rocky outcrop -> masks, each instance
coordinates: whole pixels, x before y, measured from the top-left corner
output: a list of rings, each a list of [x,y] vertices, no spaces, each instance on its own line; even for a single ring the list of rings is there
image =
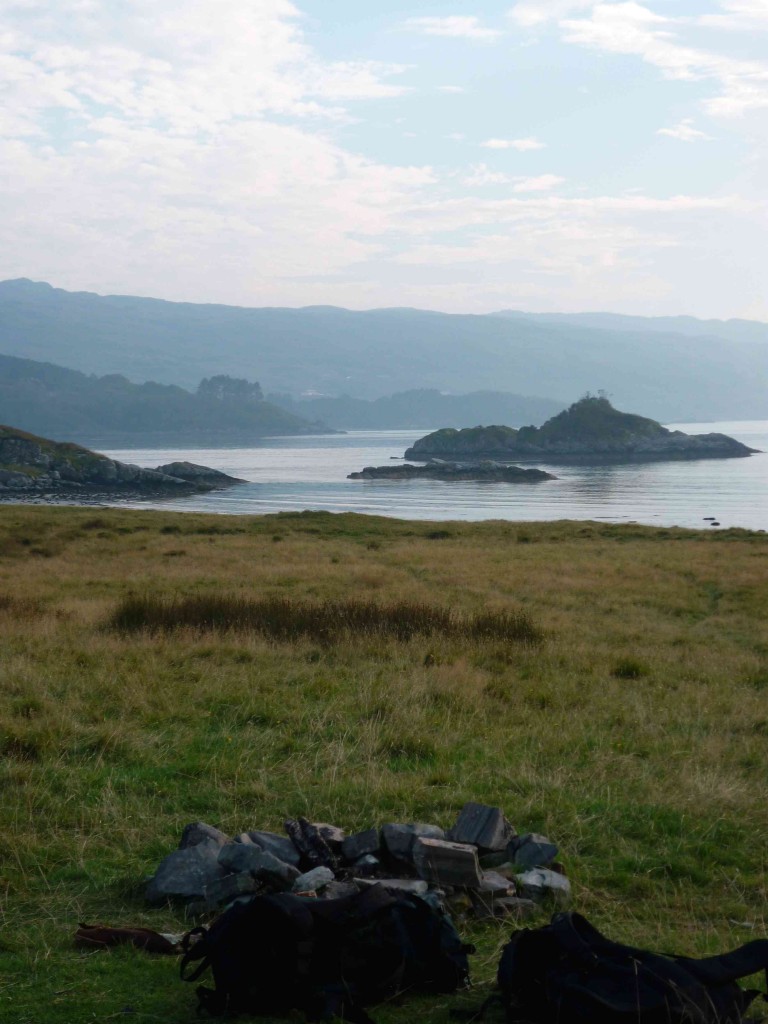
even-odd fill
[[[176,463],[157,469],[146,469],[116,461],[73,443],[59,443],[6,426],[0,426],[0,495],[74,493],[125,494],[183,494],[232,485],[240,481],[219,472],[187,463]]]
[[[546,472],[536,469],[524,469],[492,461],[468,462],[449,462],[435,459],[423,466],[404,464],[395,466],[365,467],[362,471],[349,474],[348,479],[372,479],[405,480],[418,479],[451,480],[521,483],[536,483],[557,478]]]
[[[530,426],[517,429],[501,426],[438,430],[422,438],[405,452],[405,459],[432,460],[436,457],[478,461],[492,459],[502,462],[521,461],[568,463],[680,460],[745,457],[756,451],[724,434],[688,435],[680,431],[672,431],[653,420],[615,410],[604,396],[587,396],[538,428]]]

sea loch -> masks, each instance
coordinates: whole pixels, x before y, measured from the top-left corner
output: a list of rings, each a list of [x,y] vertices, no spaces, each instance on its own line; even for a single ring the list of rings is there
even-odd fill
[[[259,514],[308,509],[351,512],[423,520],[475,520],[500,519],[514,521],[569,519],[640,523],[659,526],[708,527],[705,517],[713,516],[722,528],[768,529],[768,420],[667,424],[688,433],[723,432],[762,452],[743,459],[590,466],[545,466],[558,478],[533,488],[522,488],[499,482],[346,480],[347,473],[366,465],[379,465],[402,454],[424,431],[351,432],[347,434],[266,439],[257,447],[222,449],[123,449],[106,451],[110,457],[148,467],[181,459],[201,463],[249,481],[231,490],[165,501],[141,502],[134,505],[234,514]],[[88,443],[99,449],[98,437]]]

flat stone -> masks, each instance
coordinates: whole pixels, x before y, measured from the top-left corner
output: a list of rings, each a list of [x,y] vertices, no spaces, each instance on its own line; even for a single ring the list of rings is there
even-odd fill
[[[225,873],[218,861],[219,847],[214,840],[208,839],[200,843],[173,851],[162,860],[154,876],[149,882],[146,889],[146,899],[152,903],[159,903],[170,898],[202,898],[207,885],[217,880]]]
[[[563,875],[545,868],[536,868],[515,876],[515,880],[518,892],[521,896],[539,903],[549,899],[559,906],[565,906],[570,902],[571,894],[571,886],[569,880]]]
[[[300,862],[300,853],[288,837],[265,831],[253,830],[246,834],[255,845],[279,858],[283,862],[297,867]]]
[[[487,919],[512,918],[519,921],[531,919],[538,911],[537,904],[532,900],[511,896],[496,898],[490,901],[482,900],[476,901],[473,908],[476,916],[480,919]]]
[[[411,879],[389,878],[373,879],[357,878],[352,879],[359,889],[367,888],[376,885],[380,885],[386,889],[395,892],[401,892],[410,893],[416,895],[422,895],[426,894],[428,890],[428,886],[427,882],[419,879]]]
[[[186,825],[183,831],[179,845],[179,849],[185,849],[194,847],[207,840],[214,842],[219,846],[231,842],[231,838],[220,830],[201,821],[197,821]]]
[[[471,888],[478,888],[482,885],[476,848],[471,845],[426,838],[416,838],[413,849],[413,861],[420,877],[431,883],[442,885],[453,885]]]
[[[548,866],[556,857],[558,853],[558,847],[545,836],[533,833],[529,833],[522,836],[514,838],[507,846],[511,861],[523,869]]]
[[[381,848],[381,837],[377,828],[373,828],[348,836],[343,840],[341,852],[346,861],[352,863],[357,861],[364,856],[377,854]]]
[[[296,878],[292,887],[293,892],[311,892],[320,890],[335,880],[334,872],[330,869],[324,866],[318,866]]]
[[[463,806],[455,825],[448,831],[448,838],[454,842],[474,844],[483,852],[503,851],[516,832],[500,808],[469,801]]]
[[[250,872],[246,871],[236,874],[227,875],[212,882],[205,887],[204,896],[209,908],[214,909],[225,905],[238,897],[255,893],[259,887],[258,883]]]
[[[497,872],[491,871],[482,871],[480,889],[483,892],[501,893],[505,895],[513,895],[515,890],[515,886],[513,881]]]

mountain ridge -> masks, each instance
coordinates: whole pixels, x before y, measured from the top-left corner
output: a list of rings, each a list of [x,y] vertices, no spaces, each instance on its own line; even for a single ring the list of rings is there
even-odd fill
[[[760,418],[767,416],[768,346],[745,341],[667,332],[660,329],[613,330],[564,321],[544,322],[544,315],[458,314],[398,307],[361,311],[333,307],[239,307],[216,304],[176,303],[161,299],[74,293],[24,279],[0,283],[0,350],[20,357],[63,364],[86,373],[120,373],[135,381],[151,380],[188,387],[214,372],[263,381],[265,390],[300,395],[305,392],[373,399],[416,388],[456,392],[499,390],[520,394],[543,395],[564,405],[576,394],[603,388],[621,405],[631,404],[664,421]]]

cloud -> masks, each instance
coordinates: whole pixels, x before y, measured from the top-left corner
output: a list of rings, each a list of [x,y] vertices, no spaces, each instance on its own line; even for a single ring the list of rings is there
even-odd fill
[[[524,27],[536,27],[551,21],[556,21],[572,12],[589,8],[593,6],[595,0],[519,0],[508,13],[511,20]]]
[[[437,87],[438,91],[450,94],[462,94],[466,92],[466,90],[464,87],[452,85],[443,85]]]
[[[656,13],[633,0],[617,3],[595,3],[588,17],[561,21],[565,41],[607,52],[634,55],[660,69],[667,78],[685,81],[714,80],[719,84],[721,94],[705,101],[704,106],[710,114],[728,117],[740,117],[750,111],[768,107],[768,63],[724,56],[684,45],[678,42],[675,32],[680,23]]]
[[[768,4],[763,0],[720,0],[725,13],[716,15],[703,15],[698,20],[698,24],[719,30],[742,32],[768,31]]]
[[[532,137],[526,138],[512,139],[491,138],[479,144],[485,148],[500,150],[514,149],[520,152],[539,150],[545,148],[545,144]]]
[[[472,166],[470,173],[464,176],[461,180],[464,185],[470,187],[480,187],[490,185],[508,184],[511,180],[510,176],[502,172],[494,171],[485,164],[481,163]]]
[[[488,42],[497,40],[503,33],[499,30],[483,27],[476,16],[449,16],[447,17],[420,17],[410,18],[405,21],[404,26],[409,29],[427,35],[457,38]]]
[[[552,174],[545,174],[540,176],[525,178],[517,182],[514,186],[513,191],[517,193],[524,192],[532,192],[547,191],[552,189],[563,183],[565,179],[559,176]]]
[[[704,132],[693,127],[692,119],[683,119],[675,126],[658,129],[657,134],[671,137],[685,142],[704,141],[711,141],[712,137]]]

